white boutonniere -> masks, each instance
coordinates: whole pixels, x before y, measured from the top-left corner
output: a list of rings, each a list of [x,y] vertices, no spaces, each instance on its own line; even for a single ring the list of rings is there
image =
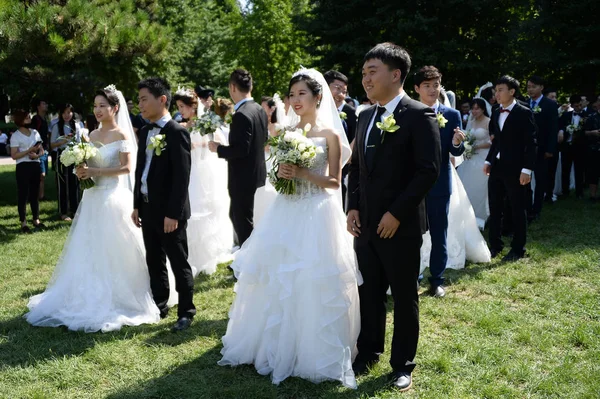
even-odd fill
[[[382,142],[383,144],[385,137],[386,133],[393,133],[400,129],[400,126],[396,125],[396,122],[393,114],[392,114],[382,120],[384,121],[382,122],[377,122],[376,125],[382,132],[381,144]]]
[[[540,113],[542,110],[540,106],[535,106],[532,111],[533,111],[534,114]]]
[[[346,120],[347,118],[347,114],[345,112],[341,111],[340,113],[339,111],[339,116],[341,120]]]
[[[147,149],[153,150],[156,156],[160,156],[162,152],[166,147],[167,146],[166,139],[165,135],[161,134],[159,134],[150,138],[150,143],[147,147]]]
[[[443,129],[448,121],[443,115],[440,111],[436,115],[437,122],[439,127]]]

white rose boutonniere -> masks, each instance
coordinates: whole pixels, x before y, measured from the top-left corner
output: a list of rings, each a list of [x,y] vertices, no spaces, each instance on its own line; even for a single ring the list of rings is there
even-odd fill
[[[150,143],[147,148],[154,151],[154,152],[156,156],[160,156],[162,152],[166,147],[167,145],[166,141],[166,137],[162,134],[158,134],[150,138]]]

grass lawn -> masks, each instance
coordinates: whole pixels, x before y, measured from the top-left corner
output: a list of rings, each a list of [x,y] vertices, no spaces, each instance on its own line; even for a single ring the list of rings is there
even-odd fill
[[[49,229],[29,235],[19,235],[14,166],[0,167],[0,398],[391,398],[600,398],[600,205],[569,199],[546,208],[541,221],[529,229],[529,257],[511,265],[496,261],[488,265],[470,264],[465,270],[448,272],[448,296],[442,300],[421,296],[421,335],[413,390],[401,395],[385,386],[390,349],[369,376],[360,379],[358,391],[346,390],[336,383],[314,384],[292,377],[277,387],[249,366],[234,369],[217,366],[229,308],[233,298],[233,283],[224,264],[213,276],[199,276],[196,280],[195,302],[199,312],[191,328],[184,333],[172,334],[169,329],[176,319],[175,312],[158,324],[124,329],[118,332],[88,334],[68,331],[61,328],[33,328],[23,318],[29,296],[43,291],[57,261],[70,225],[57,219],[56,202],[44,202],[41,207],[42,219]],[[392,316],[391,310],[388,315],[390,340]],[[55,198],[52,184],[48,196]]]

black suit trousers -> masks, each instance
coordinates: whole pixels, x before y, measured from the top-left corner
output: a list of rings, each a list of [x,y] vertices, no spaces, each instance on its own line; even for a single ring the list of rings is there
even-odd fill
[[[250,236],[253,230],[254,205],[256,189],[247,189],[243,190],[229,190],[230,198],[231,199],[229,215],[237,238],[237,244],[241,247]]]
[[[382,239],[376,235],[376,225],[361,233],[366,236],[355,239],[355,249],[364,283],[359,287],[361,319],[362,327],[358,340],[358,360],[366,361],[377,360],[384,350],[387,306],[387,288],[391,288],[394,304],[394,329],[390,363],[394,371],[412,372],[415,366],[414,360],[418,344],[419,330],[419,310],[417,285],[420,267],[420,249],[422,242],[422,236],[409,238],[396,236],[391,239]]]
[[[152,294],[155,302],[162,315],[168,311],[167,303],[169,299],[170,289],[166,261],[168,257],[175,279],[177,292],[179,296],[178,317],[185,317],[192,318],[196,313],[196,309],[193,303],[194,285],[193,273],[188,261],[188,250],[186,229],[188,221],[180,221],[177,229],[173,232],[168,234],[164,233],[164,220],[152,220],[146,217],[142,222],[143,237],[146,250],[146,260],[150,276]],[[147,215],[153,214],[147,203],[141,205],[146,208],[143,214]]]
[[[512,222],[513,234],[513,239],[511,246],[513,250],[520,252],[525,249],[526,239],[527,218],[526,207],[526,196],[532,191],[527,187],[520,184],[519,177],[519,173],[509,174],[505,174],[493,169],[498,167],[494,165],[488,181],[488,191],[490,211],[489,228],[489,237],[491,249],[500,250],[504,247],[501,235],[502,229],[502,220],[505,207],[505,196],[510,201],[510,215],[504,215],[506,218],[510,218]]]

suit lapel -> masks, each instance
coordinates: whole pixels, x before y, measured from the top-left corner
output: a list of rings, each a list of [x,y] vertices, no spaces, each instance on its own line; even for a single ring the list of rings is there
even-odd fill
[[[385,133],[388,135],[400,134],[402,130],[402,125],[401,127],[400,121],[404,115],[408,105],[411,99],[406,93],[397,106],[393,113],[395,121],[396,121],[396,125],[400,126],[400,129],[393,133]],[[387,139],[382,144],[380,139],[376,144],[376,151],[373,164],[373,170],[380,157],[381,148],[386,145]]]
[[[152,173],[154,168],[158,157],[154,155],[154,152],[152,152],[151,157],[152,157],[148,174],[149,177]],[[172,122],[174,123],[174,122],[171,118],[165,125],[157,134],[162,134],[166,135],[167,132]],[[151,133],[148,130],[148,134],[147,136]],[[164,150],[162,155],[160,156],[164,155]]]

